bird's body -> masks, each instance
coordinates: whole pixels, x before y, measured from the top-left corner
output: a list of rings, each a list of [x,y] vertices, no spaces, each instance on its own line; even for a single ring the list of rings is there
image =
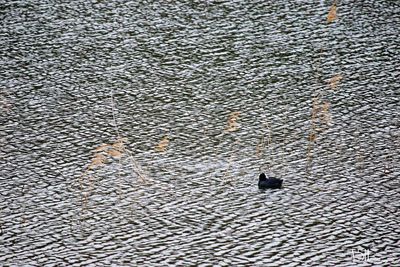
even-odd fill
[[[268,189],[266,188],[273,189],[280,189],[282,186],[283,180],[278,178],[270,177],[268,179],[264,173],[261,173],[259,177],[259,180],[258,185],[259,189]]]

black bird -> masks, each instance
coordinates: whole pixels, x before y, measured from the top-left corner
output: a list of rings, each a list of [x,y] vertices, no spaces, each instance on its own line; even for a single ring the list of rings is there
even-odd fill
[[[267,177],[264,173],[261,173],[259,177],[259,180],[258,185],[259,189],[268,189],[266,188],[275,189],[280,189],[282,186],[283,180],[281,179],[272,177],[268,178]]]

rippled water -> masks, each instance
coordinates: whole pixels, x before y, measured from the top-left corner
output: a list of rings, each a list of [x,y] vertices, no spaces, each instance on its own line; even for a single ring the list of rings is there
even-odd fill
[[[337,22],[326,24],[326,18],[331,2],[321,1],[253,1],[54,1],[0,1],[0,84],[1,129],[0,134],[0,266],[356,266],[394,266],[400,264],[399,197],[400,189],[399,174],[400,134],[399,129],[400,67],[399,48],[400,4],[396,1],[338,1]],[[121,162],[108,156],[106,163],[90,165],[99,145],[116,143],[118,135],[115,128],[126,140]],[[259,191],[256,184],[260,169],[284,179],[284,189]],[[333,77],[342,77],[336,87],[328,80]],[[141,168],[145,183],[140,179],[136,168]],[[312,144],[308,140],[311,133],[316,138]]]

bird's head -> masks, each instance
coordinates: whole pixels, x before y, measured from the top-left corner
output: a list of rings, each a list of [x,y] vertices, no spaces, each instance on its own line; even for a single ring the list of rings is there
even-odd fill
[[[260,181],[267,180],[267,178],[265,174],[266,173],[261,173],[259,177],[259,179]]]

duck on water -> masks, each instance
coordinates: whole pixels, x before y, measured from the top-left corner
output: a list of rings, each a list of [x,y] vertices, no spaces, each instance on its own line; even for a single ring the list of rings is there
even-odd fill
[[[270,177],[266,178],[268,177],[264,174],[266,173],[261,173],[259,177],[259,180],[258,185],[259,189],[280,189],[282,186],[283,180],[278,178]]]

